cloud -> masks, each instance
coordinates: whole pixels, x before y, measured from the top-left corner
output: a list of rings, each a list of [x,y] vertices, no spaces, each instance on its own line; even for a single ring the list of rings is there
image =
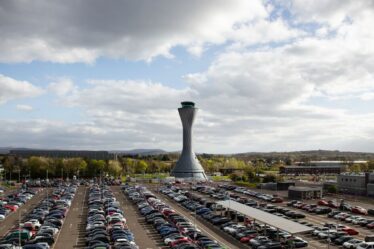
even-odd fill
[[[213,5],[209,0],[194,0],[190,1],[178,0],[172,1],[162,0],[157,2],[148,0],[126,1],[109,1],[91,0],[77,1],[69,0],[61,3],[42,0],[32,4],[20,0],[16,0],[9,3],[1,2],[0,30],[2,37],[0,44],[0,62],[30,62],[36,60],[63,63],[72,63],[76,62],[93,63],[98,57],[123,58],[148,61],[157,56],[173,57],[169,50],[176,46],[181,46],[194,55],[201,55],[207,45],[224,43],[232,40],[244,43],[268,42],[288,39],[299,35],[296,31],[292,30],[283,22],[279,20],[268,21],[272,8],[269,2],[265,5],[261,0],[242,0],[216,0]]]
[[[82,62],[91,63],[101,56],[139,60],[150,60],[156,56],[172,57],[171,48],[181,46],[195,56],[203,56],[206,49],[215,44],[224,45],[215,54],[210,65],[205,69],[184,75],[186,85],[177,88],[150,80],[133,80],[89,79],[86,84],[75,84],[68,78],[58,78],[47,87],[49,91],[55,93],[66,107],[81,110],[86,122],[58,122],[47,120],[30,120],[24,121],[0,120],[0,124],[6,131],[1,138],[3,144],[42,147],[54,147],[96,149],[117,149],[142,147],[175,150],[181,149],[181,125],[177,110],[182,100],[193,100],[200,108],[195,127],[195,147],[198,152],[226,153],[252,151],[327,149],[374,151],[373,112],[363,110],[357,111],[361,105],[371,107],[374,89],[374,32],[369,28],[374,22],[373,5],[368,1],[342,1],[334,0],[317,3],[294,0],[274,1],[282,9],[257,1],[216,1],[214,5],[207,1],[159,1],[155,4],[142,1],[133,2],[118,2],[102,5],[98,0],[84,6],[88,10],[82,11],[84,1],[76,3],[72,8],[71,2],[62,4],[41,1],[34,5],[20,7],[19,2],[5,3],[6,14],[0,17],[0,29],[6,36],[0,43],[0,61],[27,61],[38,60],[60,62]],[[22,38],[11,30],[20,30],[24,33]],[[101,9],[98,15],[93,14],[97,9]],[[350,103],[360,102],[356,107]]]
[[[332,28],[335,28],[339,26],[344,22],[348,22],[352,19],[354,19],[365,12],[373,12],[374,3],[370,0],[353,1],[353,0],[344,1],[336,0],[331,0],[319,2],[315,1],[310,1],[306,2],[302,0],[287,0],[285,1],[279,1],[287,4],[285,4],[293,15],[295,21],[314,23],[326,24]]]
[[[48,88],[48,90],[61,97],[62,96],[64,96],[71,92],[75,90],[76,88],[72,80],[68,78],[58,78],[57,80],[49,84],[47,88]]]
[[[26,81],[19,81],[15,79],[8,77],[4,75],[0,74],[0,105],[5,103],[11,100],[31,97],[35,97],[43,93],[43,89],[40,88]]]
[[[16,109],[20,111],[29,112],[33,110],[33,107],[29,105],[25,105],[19,104],[17,106],[16,104]]]

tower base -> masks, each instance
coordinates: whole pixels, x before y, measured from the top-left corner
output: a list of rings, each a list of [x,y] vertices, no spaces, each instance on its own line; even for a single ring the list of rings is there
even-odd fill
[[[207,175],[206,177],[205,172],[173,172],[172,170],[171,175],[172,176],[174,176],[176,178],[187,178],[197,180],[208,180]]]

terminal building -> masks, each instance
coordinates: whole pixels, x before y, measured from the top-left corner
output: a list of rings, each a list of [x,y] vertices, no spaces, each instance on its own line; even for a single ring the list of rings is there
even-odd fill
[[[307,175],[311,174],[315,175],[328,174],[326,175],[333,174],[339,174],[343,172],[345,167],[339,165],[335,166],[315,166],[309,165],[307,166],[284,166],[280,167],[280,174],[291,175]]]
[[[314,187],[296,186],[290,186],[288,190],[288,198],[294,200],[299,200],[314,199],[318,199],[322,198],[323,194],[323,192],[322,187]]]
[[[374,173],[346,173],[338,175],[337,180],[337,187],[339,191],[339,192],[351,194],[356,195],[361,195],[374,196]]]
[[[347,166],[350,164],[355,164],[366,163],[366,161],[311,161],[307,163],[302,162],[298,162],[291,166],[286,166],[280,167],[280,173],[288,175],[305,175],[309,174],[318,175],[337,175],[342,173],[346,171]]]

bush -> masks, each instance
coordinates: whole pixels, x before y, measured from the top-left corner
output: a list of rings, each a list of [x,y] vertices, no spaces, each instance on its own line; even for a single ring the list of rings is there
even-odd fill
[[[239,186],[247,187],[252,188],[257,188],[257,183],[247,182],[240,181],[236,181],[235,184]]]
[[[333,193],[337,193],[338,191],[337,192],[337,187],[334,185],[329,185],[326,190],[328,191],[326,192]]]
[[[272,182],[276,182],[276,176],[273,174],[268,174],[263,177],[263,182],[265,183]]]

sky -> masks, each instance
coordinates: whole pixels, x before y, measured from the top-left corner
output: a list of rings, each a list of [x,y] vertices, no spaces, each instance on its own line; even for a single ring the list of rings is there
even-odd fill
[[[14,0],[0,2],[0,147],[21,147],[55,149],[121,150],[143,148],[176,151],[182,147],[182,129],[177,109],[182,101],[194,101],[199,109],[194,128],[194,149],[200,153],[224,153],[311,150],[317,149],[374,152],[374,13],[374,2],[370,0],[330,0],[318,1],[296,0],[136,0],[106,0],[39,0],[33,1]]]

